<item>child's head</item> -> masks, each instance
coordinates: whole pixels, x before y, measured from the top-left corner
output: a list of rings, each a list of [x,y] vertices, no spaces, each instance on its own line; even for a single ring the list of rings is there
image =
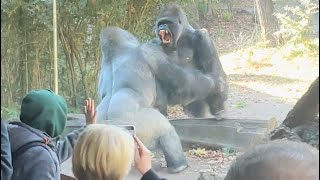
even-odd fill
[[[277,140],[279,141],[274,141],[268,144],[260,145],[238,157],[233,163],[230,168],[225,179],[226,180],[303,180],[315,180],[319,178],[319,155],[318,151],[307,144],[303,143],[293,142],[285,140]]]
[[[72,160],[72,169],[75,176],[79,180],[122,180],[128,173],[131,167],[133,161],[134,155],[134,140],[132,136],[125,130],[115,126],[110,125],[98,124],[93,124],[88,126],[81,135],[75,147],[74,148]]]
[[[47,89],[42,89],[40,90],[32,90],[23,98],[21,106],[20,120],[26,124],[32,127],[42,131],[46,133],[51,137],[55,137],[61,135],[65,127],[67,119],[67,103],[63,97],[56,94],[52,91]]]

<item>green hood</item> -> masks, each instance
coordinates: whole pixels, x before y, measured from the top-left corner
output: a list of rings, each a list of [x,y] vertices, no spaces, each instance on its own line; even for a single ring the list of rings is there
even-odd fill
[[[61,135],[65,127],[67,119],[67,104],[65,100],[62,96],[56,94],[52,91],[48,89],[42,89],[40,90],[32,90],[26,95],[22,101],[21,107],[20,120],[24,123],[32,127],[42,131],[46,133],[51,137],[55,137]]]

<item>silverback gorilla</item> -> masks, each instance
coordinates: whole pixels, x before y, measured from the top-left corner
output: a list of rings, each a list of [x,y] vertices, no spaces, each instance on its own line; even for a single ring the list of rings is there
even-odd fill
[[[107,27],[100,33],[100,44],[102,51],[102,59],[101,70],[99,76],[98,93],[101,99],[100,103],[97,107],[97,114],[98,122],[120,125],[131,124],[136,126],[136,135],[150,148],[157,146],[163,151],[169,172],[174,173],[180,172],[187,167],[187,162],[181,144],[180,140],[173,126],[169,123],[168,119],[157,110],[153,108],[157,101],[162,101],[162,97],[158,97],[165,95],[158,83],[165,82],[177,91],[174,96],[180,96],[188,95],[189,102],[205,98],[213,90],[215,86],[209,76],[205,76],[201,72],[186,70],[170,62],[165,54],[156,46],[141,47],[139,41],[129,32],[117,27]]]
[[[156,44],[161,47],[162,51],[167,54],[172,62],[183,68],[198,69],[203,73],[211,76],[214,81],[215,87],[216,87],[206,98],[197,100],[188,104],[184,104],[183,100],[187,96],[182,96],[183,99],[178,99],[181,97],[175,97],[175,92],[171,91],[175,89],[163,82],[161,85],[168,96],[168,101],[169,105],[182,104],[185,109],[195,117],[205,117],[213,115],[216,115],[224,109],[224,102],[227,100],[228,90],[227,78],[220,61],[218,53],[215,46],[206,30],[195,30],[189,23],[186,15],[180,7],[173,3],[171,3],[164,6],[156,22],[156,33],[157,37],[147,44],[148,47],[150,43]],[[162,113],[166,115],[166,107],[159,108]]]

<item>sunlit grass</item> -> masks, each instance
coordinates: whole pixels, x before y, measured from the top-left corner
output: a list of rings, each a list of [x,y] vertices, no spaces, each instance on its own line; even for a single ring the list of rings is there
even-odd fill
[[[221,61],[227,74],[246,73],[262,74],[274,76],[278,76],[290,78],[294,79],[309,80],[314,79],[319,73],[319,56],[316,55],[319,54],[319,50],[313,54],[309,53],[308,55],[307,51],[303,50],[301,55],[297,55],[293,56],[293,51],[298,52],[290,46],[284,46],[280,48],[261,48],[253,46],[227,54],[221,56]]]
[[[297,99],[306,91],[312,81],[319,76],[319,49],[312,53],[309,46],[301,44],[290,44],[275,48],[265,48],[260,46],[259,44],[254,46],[249,47],[227,54],[221,56],[221,61],[226,72],[229,76],[233,75],[229,80],[231,84],[237,85],[255,90],[255,91],[267,94],[284,99]],[[235,78],[240,75],[244,78]]]

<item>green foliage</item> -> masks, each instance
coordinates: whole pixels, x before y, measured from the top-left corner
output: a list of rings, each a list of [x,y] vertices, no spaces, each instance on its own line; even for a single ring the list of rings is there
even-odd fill
[[[142,42],[154,36],[152,29],[154,25],[155,14],[158,14],[160,4],[169,2],[169,0],[83,0],[76,1],[66,0],[57,0],[58,42],[59,93],[67,99],[71,112],[78,112],[82,105],[84,99],[90,96],[95,99],[98,99],[97,94],[98,73],[100,69],[101,53],[99,45],[99,34],[102,28],[109,25],[116,26],[126,29],[136,35]],[[2,64],[1,69],[1,107],[11,107],[12,104],[20,104],[23,96],[29,91],[33,89],[44,88],[53,88],[53,81],[52,16],[52,1],[40,0],[6,0],[1,2],[1,60]],[[7,109],[2,109],[3,113],[10,115],[15,114]],[[187,2],[182,0],[179,2]]]
[[[245,106],[245,102],[240,100],[237,100],[234,105],[235,107],[241,109],[239,108],[244,108]]]
[[[77,108],[72,107],[68,108],[68,112],[71,113],[75,113],[79,114],[83,113],[83,110],[81,108]]]
[[[13,107],[8,108],[4,107],[1,107],[1,118],[4,118],[5,120],[10,119],[18,119],[19,117],[19,110],[18,112],[17,108]]]
[[[200,15],[205,16],[207,11],[206,7],[207,9],[207,0],[199,0],[198,9]]]
[[[259,27],[255,27],[255,28],[250,34],[246,34],[242,32],[241,32],[238,34],[236,34],[232,33],[233,37],[233,42],[239,50],[244,49],[248,47],[250,47],[254,45],[259,41],[260,37],[260,32],[258,28]]]
[[[227,22],[231,20],[232,20],[233,16],[232,12],[226,11],[224,12],[223,12],[222,16],[224,21],[228,21]]]
[[[212,14],[217,14],[218,8],[217,10],[217,6],[220,1],[221,0],[199,0],[198,3],[199,3],[198,6],[199,15],[202,16],[206,16],[209,10],[210,12],[211,10]],[[208,6],[208,4],[211,4],[211,6]]]
[[[319,9],[318,5],[311,3],[311,0],[299,0],[302,6],[290,7],[286,6],[285,8],[286,12],[282,14],[279,13],[275,14],[279,21],[281,26],[279,30],[274,34],[278,37],[280,45],[292,46],[292,54],[289,56],[301,56],[306,53],[311,53],[318,52],[319,45],[318,40],[316,41],[310,35],[312,31],[312,17]]]
[[[225,32],[223,28],[219,28],[216,33],[216,36],[217,38],[223,36]]]
[[[229,157],[230,155],[234,155],[235,151],[233,148],[229,147],[223,147],[221,150],[223,157]]]

